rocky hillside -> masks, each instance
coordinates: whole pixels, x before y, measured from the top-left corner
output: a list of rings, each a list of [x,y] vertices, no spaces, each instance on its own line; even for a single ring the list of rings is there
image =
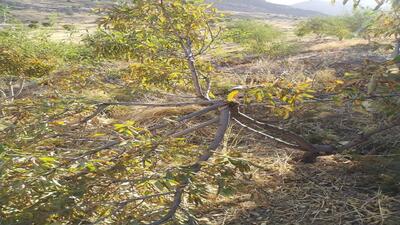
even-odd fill
[[[57,14],[61,20],[71,22],[86,23],[86,19],[81,17],[84,15],[88,16],[93,8],[100,7],[105,7],[111,4],[112,0],[0,0],[0,4],[8,6],[16,17],[25,22],[34,21],[43,21],[51,15]],[[284,5],[270,3],[263,0],[206,0],[206,2],[215,3],[215,6],[221,10],[247,14],[251,13],[264,14],[269,14],[294,17],[308,17],[321,15],[323,14],[315,11],[300,9]]]
[[[264,0],[208,0],[206,1],[215,3],[215,6],[221,10],[231,11],[238,12],[251,12],[262,13],[277,14],[290,16],[301,17],[306,17],[319,16],[324,14],[319,12],[314,11],[295,8],[290,6],[271,3],[267,2]]]
[[[315,11],[329,15],[340,15],[347,14],[352,12],[352,5],[350,4],[343,6],[341,1],[339,1],[334,4],[328,1],[318,0],[308,0],[303,2],[302,2],[292,5],[292,7],[303,9],[311,10]]]

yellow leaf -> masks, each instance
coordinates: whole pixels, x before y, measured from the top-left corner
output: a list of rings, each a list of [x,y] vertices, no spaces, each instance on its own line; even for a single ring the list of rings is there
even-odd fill
[[[235,101],[235,99],[239,93],[239,90],[234,90],[228,94],[227,97],[227,101],[231,102]]]
[[[303,93],[301,96],[304,98],[314,98],[314,96],[306,93]]]
[[[337,84],[341,84],[340,85],[345,83],[343,82],[345,81],[339,80],[335,80],[336,85]]]
[[[217,97],[211,92],[210,91],[209,96],[211,99],[215,99]]]
[[[59,125],[60,126],[65,125],[65,122],[63,121],[54,121],[50,123],[54,125]]]
[[[91,136],[93,137],[99,137],[104,136],[107,134],[101,133],[96,133]]]

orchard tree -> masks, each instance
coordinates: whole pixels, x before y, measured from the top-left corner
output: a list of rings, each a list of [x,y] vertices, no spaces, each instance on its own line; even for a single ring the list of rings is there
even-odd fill
[[[392,11],[386,12],[382,12],[381,14],[375,22],[372,31],[374,35],[375,36],[380,37],[378,36],[389,38],[393,38],[394,40],[394,46],[393,57],[396,58],[400,53],[400,11],[398,7],[394,7]]]
[[[376,4],[375,9],[376,10],[380,9],[384,4],[388,4],[392,8],[388,11],[381,11],[380,14],[372,24],[372,28],[369,29],[374,36],[393,37],[395,40],[393,56],[395,58],[399,56],[400,50],[400,25],[399,21],[400,17],[400,0],[375,0]],[[362,2],[362,0],[353,0],[353,5],[356,9]],[[350,0],[344,0],[342,4],[347,4]],[[335,0],[332,1],[335,2]]]
[[[211,70],[211,65],[200,61],[198,57],[206,52],[216,40],[221,30],[216,24],[219,20],[219,16],[214,8],[207,4],[203,4],[199,1],[154,1],[139,0],[130,2],[125,2],[107,11],[107,16],[103,18],[100,25],[102,29],[95,35],[85,40],[96,49],[99,55],[110,57],[122,57],[131,61],[131,75],[130,79],[143,85],[154,84],[170,88],[177,83],[183,83],[188,77],[188,71],[195,92],[198,97],[205,99],[210,99],[211,78],[206,74]]]
[[[28,35],[27,30],[21,27],[16,27],[14,28],[8,28],[0,31],[0,80],[3,85],[0,85],[0,101],[12,101],[20,95],[25,87],[27,80],[40,77],[46,76],[55,69],[56,64],[53,58],[54,55],[48,53],[45,46],[43,46],[43,42],[38,40],[30,41],[32,37]],[[35,38],[40,38],[40,36],[36,34]]]
[[[2,21],[3,25],[7,24],[8,20],[8,18],[10,15],[9,7],[5,5],[0,4],[0,14],[2,17]]]

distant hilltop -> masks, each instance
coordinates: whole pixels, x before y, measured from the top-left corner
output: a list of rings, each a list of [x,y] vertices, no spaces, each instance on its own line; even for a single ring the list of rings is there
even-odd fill
[[[314,11],[329,15],[339,15],[348,14],[352,12],[352,4],[348,4],[344,6],[342,3],[342,1],[338,1],[334,4],[331,3],[331,1],[315,0],[308,0],[303,2],[302,2],[291,5],[293,7],[301,9],[313,10]]]
[[[325,14],[315,11],[304,9],[297,8],[290,6],[266,2],[265,0],[206,0],[206,2],[215,3],[215,7],[221,10],[239,12],[249,12],[262,13],[277,14],[289,16],[300,17],[308,17],[321,16]]]
[[[0,4],[6,5],[10,8],[12,15],[24,22],[37,21],[45,21],[52,15],[57,14],[59,21],[65,21],[63,22],[76,23],[87,22],[88,20],[92,21],[94,17],[91,13],[93,8],[102,7],[108,7],[115,1],[111,0],[0,0]],[[306,17],[321,16],[325,14],[315,11],[297,8],[290,6],[271,3],[267,2],[264,0],[204,0],[209,3],[214,3],[217,8],[223,11],[229,11],[231,12],[244,13],[246,17],[255,14],[261,15],[266,14],[281,15],[285,17]]]

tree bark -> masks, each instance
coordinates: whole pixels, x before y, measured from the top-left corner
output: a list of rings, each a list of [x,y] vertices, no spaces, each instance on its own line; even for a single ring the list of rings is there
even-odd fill
[[[187,37],[186,44],[182,43],[181,44],[184,49],[185,55],[191,74],[192,80],[196,93],[196,94],[198,97],[208,99],[204,94],[199,81],[199,76],[195,63],[195,57],[193,53],[192,48],[191,40],[188,38]]]
[[[396,37],[395,46],[394,44],[393,58],[395,58],[400,55],[400,38],[398,37]]]

